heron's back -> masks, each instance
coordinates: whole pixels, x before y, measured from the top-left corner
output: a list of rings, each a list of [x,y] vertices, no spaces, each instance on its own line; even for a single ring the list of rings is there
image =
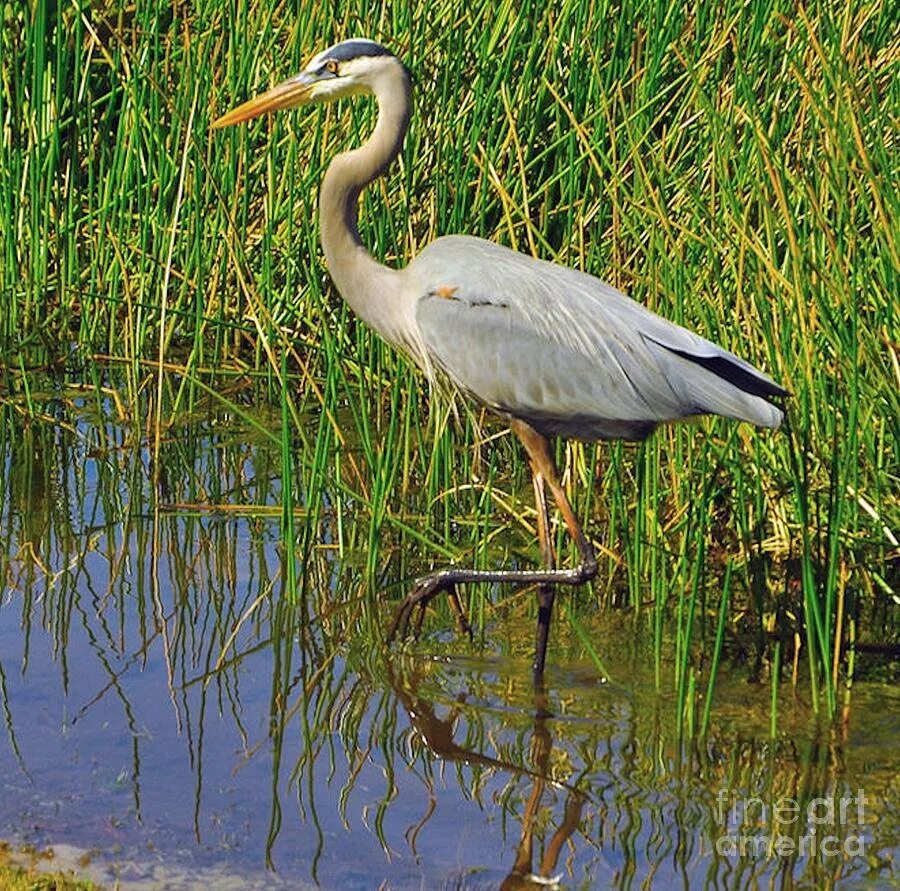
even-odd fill
[[[532,258],[484,240],[465,236],[447,236],[429,245],[404,271],[405,289],[416,302],[417,335],[430,361],[457,386],[496,411],[527,420],[544,433],[582,439],[643,439],[659,423],[698,414],[717,414],[769,427],[778,427],[783,412],[769,401],[786,393],[767,376],[728,351],[660,317],[598,279],[569,268]]]

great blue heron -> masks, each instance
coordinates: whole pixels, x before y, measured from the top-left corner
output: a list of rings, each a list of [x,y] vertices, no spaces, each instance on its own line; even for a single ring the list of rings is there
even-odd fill
[[[448,569],[419,578],[397,612],[388,637],[407,634],[413,610],[419,607],[415,631],[419,630],[427,603],[440,592],[447,593],[463,630],[472,635],[456,590],[458,583],[497,582],[539,585],[534,674],[542,676],[556,585],[579,585],[596,577],[596,556],[562,488],[547,438],[557,436],[588,441],[619,439],[641,441],[660,423],[700,414],[717,414],[771,428],[779,426],[783,412],[770,401],[788,394],[766,375],[728,351],[660,317],[594,276],[531,257],[474,236],[452,235],[438,238],[402,269],[388,268],[369,256],[357,228],[358,200],[363,189],[386,171],[400,151],[411,116],[411,81],[405,65],[386,48],[366,38],[342,41],[315,56],[302,72],[215,120],[213,128],[236,124],[267,112],[360,94],[375,94],[379,117],[371,137],[360,147],[334,157],[322,181],[319,200],[321,241],[332,280],[357,315],[390,343],[411,357],[429,378],[443,380],[505,418],[526,449],[532,470],[540,545],[546,569],[533,571]],[[555,569],[544,483],[549,489],[581,556],[573,569]]]

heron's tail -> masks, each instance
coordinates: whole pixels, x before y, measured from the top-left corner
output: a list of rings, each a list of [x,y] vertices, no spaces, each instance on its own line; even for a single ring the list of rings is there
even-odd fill
[[[702,341],[702,348],[695,352],[681,349],[653,340],[654,344],[680,360],[679,364],[683,363],[680,374],[674,376],[675,388],[692,414],[716,414],[764,427],[778,428],[783,418],[783,410],[773,401],[788,397],[788,392],[765,374],[740,358],[708,341]]]

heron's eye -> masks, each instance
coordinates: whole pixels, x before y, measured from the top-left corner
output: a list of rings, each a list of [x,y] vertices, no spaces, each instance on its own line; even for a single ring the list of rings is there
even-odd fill
[[[339,70],[339,65],[337,61],[333,60],[329,60],[325,66],[326,70],[335,75],[337,75]]]

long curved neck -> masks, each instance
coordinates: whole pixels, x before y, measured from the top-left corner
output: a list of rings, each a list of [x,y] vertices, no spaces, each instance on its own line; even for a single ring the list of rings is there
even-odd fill
[[[372,87],[378,102],[378,122],[369,140],[359,148],[334,157],[322,182],[319,203],[321,241],[331,277],[342,296],[360,317],[389,339],[396,342],[394,327],[386,304],[399,286],[396,280],[397,272],[379,263],[369,255],[361,241],[357,225],[359,196],[365,187],[385,172],[399,152],[408,127],[411,107],[410,78],[401,64],[397,63],[384,71]]]

